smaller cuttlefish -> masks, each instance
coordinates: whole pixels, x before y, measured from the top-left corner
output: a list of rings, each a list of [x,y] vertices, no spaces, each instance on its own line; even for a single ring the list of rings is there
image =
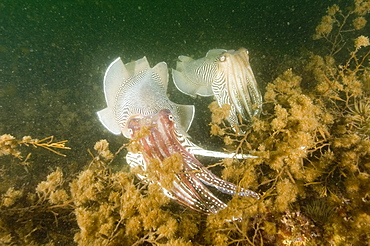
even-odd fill
[[[170,197],[179,203],[194,210],[208,214],[211,213],[216,213],[220,210],[225,208],[227,205],[215,196],[205,185],[213,186],[222,192],[232,195],[246,196],[259,199],[259,195],[252,191],[239,187],[234,184],[219,178],[201,164],[188,150],[184,145],[182,136],[177,132],[173,116],[169,110],[164,109],[158,113],[150,116],[130,118],[127,124],[128,130],[132,138],[139,143],[141,147],[140,151],[144,159],[144,167],[141,162],[137,163],[145,171],[153,160],[163,164],[166,158],[170,158],[175,154],[180,154],[180,170],[170,170],[175,173],[159,172],[158,183],[160,184],[166,195]],[[164,185],[171,174],[175,176],[171,180],[172,184],[168,187]]]
[[[209,50],[205,57],[195,60],[186,56],[179,56],[179,61],[177,63],[177,68],[172,70],[172,74],[175,85],[181,92],[194,97],[197,95],[202,96],[210,96],[214,95],[220,107],[225,104],[229,104],[231,108],[230,113],[227,119],[232,126],[238,126],[240,121],[238,115],[245,121],[250,123],[253,117],[259,115],[262,105],[262,97],[257,85],[257,83],[250,65],[248,51],[243,47],[236,51],[232,50],[217,49]]]
[[[97,113],[102,124],[112,133],[118,135],[122,134],[127,138],[131,139],[136,126],[140,126],[141,122],[135,123],[139,119],[160,115],[154,119],[154,123],[163,122],[163,112],[169,112],[174,125],[161,123],[156,125],[161,126],[160,130],[153,128],[147,138],[140,141],[141,147],[144,151],[134,153],[129,151],[126,156],[127,163],[133,167],[139,167],[144,171],[151,163],[146,156],[155,154],[156,159],[162,162],[164,158],[176,153],[182,155],[184,170],[200,170],[199,174],[178,174],[178,181],[173,184],[178,188],[168,190],[167,195],[179,201],[183,201],[184,205],[192,204],[188,200],[195,200],[194,205],[188,205],[196,210],[208,213],[213,213],[226,206],[207,190],[200,188],[199,180],[214,185],[210,180],[214,179],[221,184],[217,186],[221,190],[229,184],[229,188],[225,188],[225,192],[233,194],[237,189],[235,185],[222,180],[209,173],[193,155],[209,156],[219,158],[255,158],[254,155],[227,153],[206,150],[196,145],[190,141],[187,132],[192,122],[194,114],[194,105],[180,105],[170,101],[166,94],[168,79],[168,71],[166,63],[162,62],[153,67],[149,66],[148,60],[144,57],[136,61],[124,64],[119,57],[109,65],[104,77],[104,91],[107,107]],[[259,196],[246,190],[238,189],[238,194],[244,195]],[[166,140],[166,136],[171,137],[171,140]],[[141,178],[147,178],[144,176],[137,175]],[[149,145],[143,141],[150,141]],[[199,194],[203,194],[200,199]]]

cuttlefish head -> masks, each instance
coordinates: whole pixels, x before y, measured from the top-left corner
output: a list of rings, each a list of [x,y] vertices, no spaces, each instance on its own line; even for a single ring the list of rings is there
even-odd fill
[[[228,119],[231,125],[239,125],[239,121],[238,114],[245,122],[250,122],[252,118],[260,113],[262,104],[262,97],[260,92],[250,64],[248,51],[244,48],[240,48],[238,51],[230,50],[221,54],[219,58],[217,74],[212,85],[212,89],[219,105],[229,104],[231,107],[231,111]]]

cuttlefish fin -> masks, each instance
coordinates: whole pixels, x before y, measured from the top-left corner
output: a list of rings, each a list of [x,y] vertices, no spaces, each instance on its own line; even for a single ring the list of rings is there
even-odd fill
[[[114,106],[115,102],[116,95],[118,92],[120,87],[125,80],[129,77],[129,73],[126,68],[121,59],[122,58],[118,58],[110,64],[105,73],[104,80],[104,93],[106,101],[108,108]]]
[[[192,79],[185,75],[182,71],[174,69],[172,69],[172,75],[174,83],[177,89],[183,93],[190,96],[195,97],[197,96],[195,95],[206,96],[212,96],[213,92],[211,86],[205,85],[196,81],[195,81],[195,76],[192,76],[194,79]]]
[[[161,62],[157,64],[152,68],[152,72],[155,74],[159,76],[160,80],[159,80],[163,87],[165,91],[167,91],[168,81],[168,71],[167,64],[165,62]],[[154,80],[158,81],[157,79]]]
[[[185,130],[185,132],[187,132],[191,125],[194,118],[195,109],[194,105],[185,105],[175,104],[177,112],[177,114],[179,117],[180,122],[178,123],[181,125],[180,128]]]
[[[129,76],[129,73],[126,68],[121,59],[118,58],[111,63],[106,71],[104,78],[104,93],[107,105],[107,108],[104,109],[97,112],[99,119],[104,126],[111,132],[116,135],[121,134],[121,128],[116,122],[114,115],[114,111],[115,99],[120,87]]]
[[[208,51],[206,55],[207,58],[211,58],[214,59],[220,55],[225,52],[227,52],[227,50],[223,49],[212,49]]]
[[[186,56],[181,55],[177,57],[179,58],[178,59],[182,62],[190,62],[194,60],[193,58]]]
[[[133,61],[129,63],[125,64],[125,66],[127,70],[131,76],[139,73],[150,68],[150,66],[148,62],[146,57],[144,55],[144,57],[135,61]]]
[[[213,94],[212,87],[204,82],[201,75],[196,74],[197,72],[197,66],[203,63],[199,60],[196,61],[189,57],[185,56],[178,56],[179,61],[177,63],[176,69],[172,69],[172,75],[174,83],[178,90],[187,95],[194,97],[197,95],[204,96],[212,96]],[[213,52],[210,53],[213,55]]]
[[[98,117],[100,121],[104,126],[107,129],[112,133],[116,135],[120,135],[121,133],[121,127],[117,124],[114,116],[113,109],[112,107],[108,107],[104,109],[97,112]]]

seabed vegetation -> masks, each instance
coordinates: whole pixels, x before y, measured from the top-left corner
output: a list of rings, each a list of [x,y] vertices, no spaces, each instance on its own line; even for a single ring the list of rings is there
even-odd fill
[[[365,0],[355,0],[353,8],[342,10],[336,5],[328,8],[327,13],[317,27],[314,37],[325,49],[309,53],[304,69],[289,68],[265,87],[263,111],[260,117],[253,120],[252,127],[244,133],[236,132],[225,121],[229,108],[227,104],[220,108],[213,102],[209,107],[212,113],[210,132],[213,138],[222,138],[228,151],[253,154],[259,158],[241,160],[225,159],[209,167],[222,170],[222,178],[257,192],[262,196],[259,200],[236,196],[226,198],[228,207],[217,214],[203,215],[176,204],[163,194],[158,184],[138,180],[135,175],[138,171],[123,165],[122,171],[113,170],[110,165],[121,150],[128,147],[132,149],[138,148],[135,140],[112,153],[106,140],[98,141],[91,152],[92,160],[79,173],[72,173],[66,168],[55,167],[45,179],[32,187],[23,181],[33,179],[28,167],[33,164],[31,155],[22,156],[33,147],[45,148],[58,155],[68,154],[67,141],[55,142],[53,137],[38,140],[27,137],[19,140],[7,134],[0,136],[0,182],[1,186],[0,219],[0,245],[7,245],[337,245],[370,245],[370,45],[369,38],[361,33],[366,25],[366,17],[370,10],[370,2]],[[149,174],[154,176],[164,168],[154,164]],[[174,157],[166,163],[174,164],[178,158]],[[23,176],[13,180],[21,172]]]

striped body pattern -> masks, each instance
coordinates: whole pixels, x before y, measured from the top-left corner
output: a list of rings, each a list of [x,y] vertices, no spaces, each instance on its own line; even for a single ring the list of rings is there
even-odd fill
[[[180,56],[177,64],[177,68],[172,73],[174,82],[178,89],[184,93],[193,96],[199,95],[202,96],[209,96],[214,95],[220,107],[225,104],[230,105],[231,109],[228,119],[231,126],[236,126],[240,125],[239,115],[244,122],[250,123],[253,117],[259,115],[262,107],[262,97],[249,62],[249,57],[248,52],[244,47],[236,51],[232,50],[224,50],[220,49],[210,50],[205,57],[197,60],[184,56]]]
[[[166,94],[168,81],[168,69],[166,63],[162,62],[151,68],[146,58],[146,56],[136,61],[130,63],[124,64],[119,57],[109,65],[104,77],[104,91],[107,104],[108,107],[98,112],[99,119],[108,130],[117,135],[122,133],[126,138],[130,138],[127,129],[127,122],[130,116],[144,116],[153,114],[158,112],[164,108],[171,110],[174,116],[176,123],[180,125],[186,132],[190,126],[194,115],[194,106],[190,105],[180,105],[170,101]]]

